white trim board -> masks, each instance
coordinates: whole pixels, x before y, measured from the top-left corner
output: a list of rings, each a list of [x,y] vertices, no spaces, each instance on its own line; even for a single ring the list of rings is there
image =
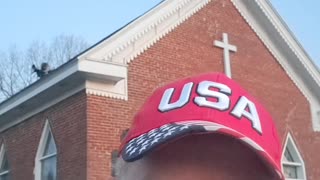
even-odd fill
[[[139,18],[132,23],[125,27],[115,34],[107,39],[98,44],[93,48],[78,57],[79,59],[86,58],[109,62],[110,61],[120,63],[129,63],[159,40],[202,8],[212,0],[166,0],[158,5],[158,6]]]
[[[310,105],[313,129],[316,131],[320,131],[320,122],[317,113],[320,109],[320,74],[317,68],[311,59],[306,53],[302,47],[269,2],[265,0],[231,0],[240,13],[253,30],[262,41],[271,53],[283,68],[292,81],[306,98]]]

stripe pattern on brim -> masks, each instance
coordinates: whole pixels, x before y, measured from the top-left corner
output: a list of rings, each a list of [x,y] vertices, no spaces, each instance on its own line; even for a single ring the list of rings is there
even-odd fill
[[[265,150],[251,139],[236,131],[228,127],[215,123],[206,121],[196,120],[191,121],[185,121],[167,124],[143,134],[129,141],[124,147],[122,153],[122,158],[128,162],[132,162],[141,158],[147,153],[153,150],[159,145],[169,142],[174,139],[181,136],[193,133],[210,132],[219,132],[230,135],[237,139],[238,139],[247,144],[254,149],[261,155],[270,160],[272,160],[269,154],[267,154]],[[281,173],[276,169],[274,169],[277,174],[282,178]]]

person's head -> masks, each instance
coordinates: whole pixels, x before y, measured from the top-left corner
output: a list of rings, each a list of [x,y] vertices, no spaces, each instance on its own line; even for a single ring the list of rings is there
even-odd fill
[[[50,71],[50,67],[48,63],[42,63],[41,66],[41,71],[42,71],[46,74]]]
[[[117,180],[187,180],[191,179],[208,180],[278,180],[283,179],[280,166],[281,152],[281,146],[271,117],[262,106],[236,83],[222,74],[206,74],[185,79],[157,89],[136,115],[132,125],[120,148],[120,155],[117,165]]]

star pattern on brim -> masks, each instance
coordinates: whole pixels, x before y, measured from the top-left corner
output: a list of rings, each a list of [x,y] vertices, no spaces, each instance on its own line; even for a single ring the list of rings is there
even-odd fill
[[[188,125],[172,123],[171,124],[167,124],[143,134],[131,140],[127,144],[124,148],[124,150],[122,153],[122,157],[125,161],[130,162],[134,161],[141,158],[142,156],[153,149],[157,146],[165,142],[167,142],[175,138],[175,137],[179,137],[185,134],[188,134],[192,132],[203,132],[206,130],[202,127],[204,126],[194,125]]]

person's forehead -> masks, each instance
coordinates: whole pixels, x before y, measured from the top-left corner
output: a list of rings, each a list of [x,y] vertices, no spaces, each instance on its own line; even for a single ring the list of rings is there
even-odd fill
[[[230,137],[217,134],[204,134],[200,135],[192,135],[180,139],[174,142],[169,143],[149,154],[145,165],[138,167],[132,167],[137,171],[133,174],[137,174],[136,179],[129,179],[132,180],[189,180],[193,179],[206,180],[206,179],[211,180],[217,179],[221,180],[247,180],[259,178],[261,180],[266,176],[268,180],[272,180],[270,173],[262,162],[253,151],[246,146]],[[260,178],[258,173],[261,173]]]

